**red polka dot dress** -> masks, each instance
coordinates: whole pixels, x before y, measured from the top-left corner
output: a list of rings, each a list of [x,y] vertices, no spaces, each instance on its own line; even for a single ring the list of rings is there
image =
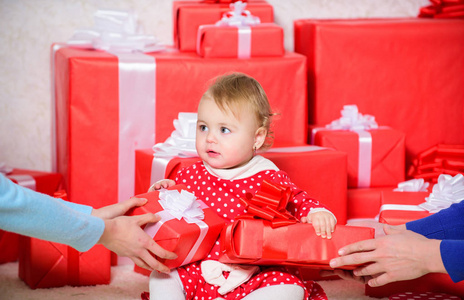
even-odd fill
[[[283,171],[269,170],[261,171],[249,177],[240,179],[226,180],[212,175],[201,161],[183,169],[177,174],[176,183],[186,185],[188,189],[203,201],[228,223],[233,222],[235,217],[245,212],[244,207],[240,204],[239,197],[244,197],[247,192],[254,194],[259,190],[263,180],[275,182],[291,188],[294,194],[292,201],[288,204],[287,209],[299,219],[307,214],[311,209],[324,207],[317,201],[313,200],[303,191],[291,182],[287,174]],[[241,299],[255,290],[267,286],[283,284],[292,284],[302,286],[305,290],[305,299],[328,299],[320,286],[314,282],[305,282],[306,286],[296,274],[291,274],[283,267],[261,267],[261,271],[253,276],[250,280],[224,295],[218,293],[218,286],[207,284],[201,274],[200,262],[196,262],[177,269],[186,293],[186,299],[214,299],[219,297],[226,299]],[[218,260],[220,247],[218,240],[206,259]]]

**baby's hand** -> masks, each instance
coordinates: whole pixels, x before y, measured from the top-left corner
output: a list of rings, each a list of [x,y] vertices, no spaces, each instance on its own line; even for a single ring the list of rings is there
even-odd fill
[[[313,226],[317,235],[323,237],[321,238],[326,238],[331,239],[333,230],[334,232],[336,221],[332,214],[326,211],[317,211],[319,212],[309,213],[307,217],[303,217],[301,220],[302,223],[312,223]]]
[[[155,183],[149,188],[148,192],[150,192],[161,189],[162,188],[168,188],[175,185],[177,183],[173,180],[169,179],[163,179],[161,180],[160,180]]]

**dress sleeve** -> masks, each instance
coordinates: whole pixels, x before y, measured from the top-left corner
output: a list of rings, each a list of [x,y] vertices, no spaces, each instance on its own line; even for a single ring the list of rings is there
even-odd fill
[[[307,216],[310,211],[314,209],[319,208],[328,209],[318,201],[313,199],[309,196],[307,192],[297,187],[290,179],[287,173],[283,171],[277,171],[274,176],[274,180],[280,184],[290,187],[293,193],[292,199],[287,207],[288,211],[294,215],[298,219]]]
[[[441,211],[426,218],[406,223],[406,228],[429,238],[443,240],[440,244],[440,251],[443,263],[446,270],[454,282],[458,282],[464,280],[464,261],[462,258],[462,253],[464,253],[464,201],[452,205],[447,209]]]
[[[90,215],[92,208],[88,206],[71,203],[42,194],[20,186],[12,182],[3,175],[0,174],[0,228],[9,231],[49,241],[66,244],[74,248],[79,251],[86,251],[96,244],[100,238],[104,230],[104,223],[102,219]]]

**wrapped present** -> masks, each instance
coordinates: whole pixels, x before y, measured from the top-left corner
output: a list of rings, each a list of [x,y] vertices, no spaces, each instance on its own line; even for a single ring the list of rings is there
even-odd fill
[[[274,56],[283,56],[285,52],[284,45],[283,28],[273,23],[261,23],[259,19],[251,15],[249,11],[243,9],[246,4],[240,1],[233,4],[234,11],[224,14],[221,20],[212,25],[200,25],[197,38],[197,54],[203,57],[208,58],[220,57],[221,58],[244,58]]]
[[[0,172],[6,175],[6,177],[21,186],[26,187],[41,193],[52,195],[59,189],[62,183],[62,175],[58,173],[54,173],[30,170],[16,169],[10,167],[3,163],[0,163]],[[3,263],[15,261],[18,259],[18,246],[19,236],[15,233],[0,230],[0,264]]]
[[[290,52],[281,57],[244,60],[234,59],[214,59],[204,60],[194,53],[167,52],[143,54],[139,53],[110,54],[106,52],[65,47],[54,51],[55,104],[56,112],[56,152],[57,170],[64,175],[65,186],[71,201],[98,207],[127,199],[134,194],[135,150],[148,148],[167,139],[172,129],[172,120],[176,118],[179,111],[193,112],[197,110],[197,105],[210,79],[233,70],[251,75],[261,83],[274,110],[281,114],[275,118],[275,144],[303,144],[308,133],[305,127],[307,114],[305,98],[305,57]],[[291,78],[285,74],[296,74]],[[276,76],[269,77],[270,72]]]
[[[464,174],[464,145],[450,145],[438,144],[418,154],[412,162],[412,164],[409,168],[407,174],[408,177],[417,178],[421,178],[431,183],[437,183],[438,177],[442,174],[448,174],[454,176],[458,174]]]
[[[443,19],[439,20],[415,18],[395,19],[383,19],[327,20],[302,19],[294,21],[295,51],[306,55],[308,59],[308,82],[309,124],[327,124],[339,116],[338,107],[348,104],[356,104],[362,112],[375,116],[378,123],[403,132],[406,136],[406,170],[418,153],[439,143],[448,144],[464,144],[464,101],[456,101],[464,98],[463,68],[461,63],[464,59],[464,28],[462,20]],[[447,74],[440,77],[436,74]]]
[[[145,198],[149,201],[144,206],[135,208],[128,212],[128,215],[138,215],[148,213],[155,213],[161,217],[160,221],[156,223],[146,225],[144,229],[161,247],[178,255],[178,258],[171,260],[157,259],[171,269],[205,258],[213,246],[223,228],[225,221],[205,204],[188,191],[185,186],[177,185],[168,189],[139,195],[136,197]],[[136,266],[135,271],[149,276],[149,271]]]
[[[365,295],[372,297],[381,298],[388,297],[395,294],[402,293],[444,293],[460,297],[461,300],[464,295],[464,282],[454,283],[450,278],[448,274],[430,273],[416,279],[396,282],[378,287],[371,287],[365,284]],[[411,294],[408,299],[455,299],[451,297],[447,298],[446,297],[442,298],[439,297],[435,298],[431,297],[427,298],[421,298]],[[400,298],[389,298],[392,299],[402,299]]]
[[[312,129],[312,142],[317,145],[343,151],[348,154],[348,163],[347,167],[348,177],[348,187],[371,187],[394,186],[399,182],[404,181],[405,136],[402,132],[392,129],[378,126],[373,116],[360,114],[357,109],[357,105],[345,105],[341,113],[341,118],[334,121],[323,128],[317,127]]]
[[[224,13],[227,13],[230,9],[230,3],[217,2],[211,3],[203,1],[173,1],[173,17],[174,39],[175,47],[182,51],[196,51],[197,34],[199,26],[204,25],[213,25],[221,19]],[[271,23],[274,21],[273,12],[273,7],[264,1],[257,1],[247,1],[247,10],[254,16],[259,18],[262,23]]]
[[[66,285],[77,286],[81,286],[101,284],[109,284],[111,279],[110,256],[110,251],[101,245],[97,245],[86,252],[79,252],[71,247],[61,244],[23,236],[20,236],[19,249],[19,278],[25,282],[31,289],[42,288],[60,287]]]
[[[346,154],[342,152],[330,149],[307,145],[305,146],[283,147],[276,147],[259,154],[274,162],[278,168],[285,171],[296,185],[307,192],[309,196],[320,201],[334,213],[337,218],[338,224],[345,224],[347,207],[346,198],[346,193],[347,189],[346,184],[347,177],[346,168]],[[146,192],[152,183],[164,178],[175,179],[176,175],[179,170],[192,164],[198,161],[199,157],[155,157],[152,149],[136,150],[136,182],[135,184],[136,194]],[[311,174],[310,180],[301,174]],[[329,184],[330,188],[326,188]]]
[[[296,219],[286,211],[285,207],[291,198],[291,190],[275,183],[263,181],[260,191],[253,195],[247,194],[246,199],[241,199],[247,210],[246,214],[238,217],[233,223],[226,226],[220,237],[221,248],[219,261],[226,263],[232,263],[266,265],[293,265],[310,266],[318,268],[329,268],[329,260],[337,256],[338,249],[348,244],[361,240],[373,238],[374,232],[373,228],[353,227],[338,225],[331,239],[324,239],[316,235],[315,231],[311,224],[297,223]]]

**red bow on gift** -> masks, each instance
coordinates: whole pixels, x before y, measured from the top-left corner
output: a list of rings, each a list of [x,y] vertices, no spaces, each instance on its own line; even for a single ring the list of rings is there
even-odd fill
[[[464,0],[429,0],[432,4],[428,6],[422,7],[420,10],[419,17],[430,18],[464,18]]]
[[[297,223],[296,218],[287,211],[286,207],[293,194],[289,187],[283,186],[277,183],[271,182],[264,180],[261,185],[261,189],[254,195],[248,192],[244,198],[240,198],[241,203],[245,206],[247,213],[236,217],[242,219],[251,218],[261,218],[270,221],[273,228]]]

